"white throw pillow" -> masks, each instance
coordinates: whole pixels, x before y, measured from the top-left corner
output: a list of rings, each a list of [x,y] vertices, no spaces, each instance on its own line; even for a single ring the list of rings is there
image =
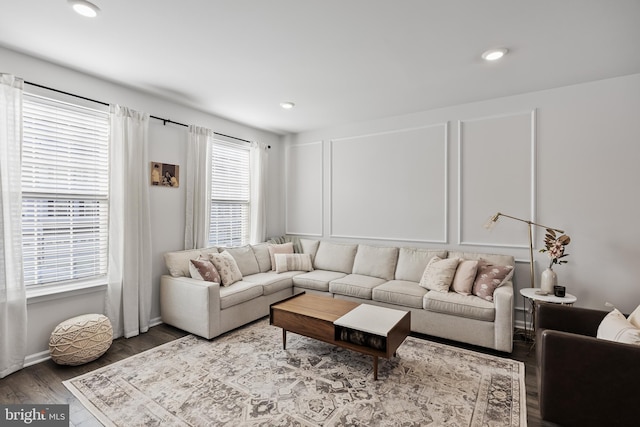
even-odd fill
[[[442,259],[436,256],[429,261],[421,279],[420,284],[424,288],[441,292],[448,292],[460,260],[459,258],[450,258]]]
[[[242,280],[243,277],[234,258],[229,252],[225,250],[221,253],[213,253],[209,254],[209,258],[214,265],[220,275],[223,287],[229,286],[238,281]]]
[[[276,253],[275,256],[276,272],[279,273],[290,271],[311,271],[313,270],[311,258],[311,254],[282,254]]]
[[[640,345],[640,330],[632,325],[619,310],[615,309],[613,311],[606,315],[600,324],[597,331],[597,338],[612,341],[630,344]]]
[[[629,316],[627,319],[631,324],[637,328],[640,328],[640,304]]]

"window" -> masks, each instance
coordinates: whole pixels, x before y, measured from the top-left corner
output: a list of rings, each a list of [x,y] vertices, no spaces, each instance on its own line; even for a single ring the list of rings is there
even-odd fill
[[[211,158],[211,207],[209,225],[209,241],[211,245],[226,247],[246,245],[249,241],[250,231],[249,227],[250,213],[250,155],[248,147],[216,140],[213,144]]]
[[[109,113],[25,93],[23,104],[22,225],[24,280],[27,286],[52,284],[93,278],[106,274],[108,255],[108,176],[109,170],[108,151]]]

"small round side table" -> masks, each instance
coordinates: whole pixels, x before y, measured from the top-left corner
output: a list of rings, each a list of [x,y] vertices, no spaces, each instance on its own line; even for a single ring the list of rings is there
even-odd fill
[[[564,297],[558,297],[552,294],[543,295],[536,293],[541,290],[538,288],[524,288],[520,290],[520,294],[524,297],[525,303],[528,300],[531,306],[531,328],[527,328],[526,311],[524,320],[525,328],[525,336],[535,344],[535,319],[536,305],[538,302],[542,302],[566,305],[572,305],[577,301],[577,297],[567,292]]]

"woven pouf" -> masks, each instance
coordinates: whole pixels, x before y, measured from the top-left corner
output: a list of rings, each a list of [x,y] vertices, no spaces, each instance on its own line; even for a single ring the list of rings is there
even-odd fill
[[[51,335],[49,343],[49,349],[52,360],[57,363],[63,365],[80,365],[95,360],[106,352],[112,343],[113,337],[113,331],[112,326],[108,318],[101,314],[88,314],[72,318],[62,322],[56,326]]]

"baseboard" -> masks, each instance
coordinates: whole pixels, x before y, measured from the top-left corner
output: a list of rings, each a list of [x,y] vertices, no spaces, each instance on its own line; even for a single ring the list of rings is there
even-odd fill
[[[47,350],[25,356],[24,367],[31,366],[45,361],[50,359],[50,352]],[[150,320],[149,327],[157,326],[163,323],[161,317],[157,317]]]
[[[47,349],[46,351],[44,351],[25,356],[24,367],[26,367],[31,366],[45,361],[51,358],[50,353]]]

